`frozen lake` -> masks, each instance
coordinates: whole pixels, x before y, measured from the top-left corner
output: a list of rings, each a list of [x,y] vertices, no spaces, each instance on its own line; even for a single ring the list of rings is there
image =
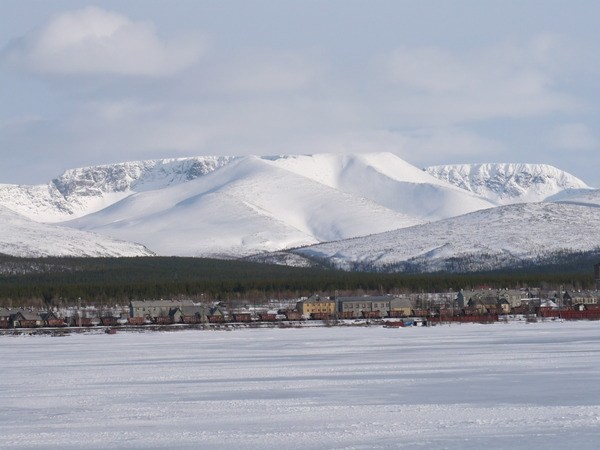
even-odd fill
[[[0,336],[0,448],[278,448],[390,448],[419,446],[429,448],[597,448],[600,441],[600,322],[556,322],[532,324],[459,325],[401,329],[363,328],[250,329],[231,331],[196,331],[70,335],[65,337],[33,336]]]

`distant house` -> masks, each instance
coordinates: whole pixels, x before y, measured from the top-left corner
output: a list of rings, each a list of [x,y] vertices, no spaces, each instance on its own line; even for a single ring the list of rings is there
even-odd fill
[[[504,301],[508,304],[510,308],[521,306],[524,300],[528,299],[528,293],[529,292],[515,289],[505,289],[498,292],[498,301]]]
[[[155,319],[158,317],[168,317],[171,309],[184,306],[193,306],[192,300],[158,300],[140,301],[132,300],[129,305],[130,311],[130,317],[141,317]]]
[[[338,307],[338,312],[344,317],[348,317],[350,316],[355,318],[364,317],[383,317],[388,315],[390,310],[390,302],[396,299],[400,300],[402,299],[390,296],[355,296],[351,297],[337,297],[336,300]],[[402,310],[402,303],[396,303],[398,312]],[[376,312],[378,314],[369,314]]]
[[[567,291],[563,296],[563,304],[568,306],[577,305],[594,305],[599,303],[600,295],[600,291]]]
[[[468,291],[460,291],[457,297],[458,306],[464,305],[465,314],[505,314],[510,313],[513,308],[520,307],[528,295],[526,291],[505,289],[496,291],[497,290],[485,289],[486,290]]]
[[[479,304],[479,310],[483,304],[483,300],[485,296],[489,295],[491,291],[485,290],[470,291],[466,290],[462,290],[457,296],[457,302],[459,306],[462,304],[464,308],[475,309]]]
[[[335,301],[327,299],[322,299],[317,296],[313,296],[309,298],[296,303],[296,309],[301,315],[322,314],[333,315],[335,312]]]
[[[204,323],[208,322],[207,312],[207,308],[203,305],[185,305],[183,306],[174,308],[171,310],[169,315],[173,321],[173,323],[178,323],[193,324]]]
[[[65,320],[64,319],[59,317],[54,313],[52,311],[48,311],[46,312],[42,312],[40,315],[46,326],[53,327],[59,327],[66,326]]]
[[[413,305],[410,299],[402,297],[395,297],[390,299],[389,312],[389,316],[392,317],[404,316],[408,316],[412,315]]]
[[[498,300],[498,312],[502,314],[507,314],[511,312],[512,308],[510,303],[506,298],[502,298]],[[520,302],[519,305],[520,307]]]
[[[10,320],[14,328],[31,328],[40,327],[44,325],[44,321],[38,313],[29,310],[19,309],[11,315]]]
[[[208,315],[208,321],[211,323],[220,323],[225,322],[226,318],[226,316],[225,311],[222,310],[220,306],[216,306],[212,308],[211,308]]]
[[[465,314],[470,314],[477,315],[486,314],[489,312],[490,304],[488,303],[488,299],[481,297],[472,297],[467,303],[465,310]],[[495,301],[494,299],[493,307],[494,311],[496,308]]]

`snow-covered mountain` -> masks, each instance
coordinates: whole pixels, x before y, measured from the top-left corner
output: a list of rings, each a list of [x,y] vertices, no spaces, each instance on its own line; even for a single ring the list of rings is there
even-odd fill
[[[491,206],[488,202],[454,187],[444,184],[401,160],[395,173],[385,174],[384,167],[391,173],[395,157],[384,154],[365,156],[320,155],[313,157],[242,157],[213,172],[189,182],[157,190],[138,193],[101,211],[73,221],[68,225],[125,239],[136,239],[161,254],[232,257],[365,235],[423,223],[429,217],[440,217]],[[419,208],[428,197],[433,206]],[[454,201],[459,206],[448,208]],[[387,189],[376,188],[386,184]]]
[[[532,203],[510,205],[479,211],[457,217],[422,225],[355,239],[326,243],[294,250],[294,254],[330,263],[342,269],[372,269],[437,271],[442,270],[482,270],[516,266],[528,261],[543,260],[560,252],[572,253],[600,249],[600,208],[562,203]]]
[[[49,223],[66,221],[98,211],[136,192],[158,189],[188,181],[211,172],[226,164],[234,158],[228,157],[210,157],[205,157],[153,160],[114,164],[67,170],[62,175],[46,184],[31,186],[0,184],[0,204],[24,216],[36,221]]]
[[[581,180],[568,173],[546,164],[495,164],[471,164],[434,166],[426,168],[427,173],[439,179],[481,196],[498,205],[528,202],[540,202],[566,190],[583,190],[592,189]]]
[[[390,153],[350,154],[327,154],[266,157],[251,156],[233,157],[201,157],[131,162],[69,170],[47,184],[35,186],[0,185],[0,205],[36,222],[60,224],[126,241],[139,242],[160,255],[236,257],[364,236],[411,227],[412,233],[433,233],[438,223],[452,233],[452,224],[462,225],[444,220],[492,208],[499,204],[547,199],[558,202],[592,203],[598,199],[590,188],[577,178],[549,166],[514,164],[433,167],[424,172]],[[365,244],[365,258],[370,258],[369,244]],[[57,233],[69,245],[69,235]],[[49,228],[39,235],[50,235],[55,228]],[[483,221],[490,218],[483,213],[479,216]],[[80,254],[100,254],[95,250],[86,252]]]
[[[391,153],[368,153],[352,155],[337,155],[327,154],[279,157],[271,161],[277,166],[311,179],[330,187],[351,194],[360,198],[366,198],[386,207],[425,221],[437,220],[459,215],[493,206],[490,202],[472,193],[466,196],[464,190],[459,189],[426,173]]]
[[[16,213],[0,206],[0,253],[15,256],[26,257],[71,256],[107,257],[114,256],[151,256],[154,254],[142,245],[117,240],[97,234],[60,226],[35,222]]]
[[[71,227],[93,231],[117,238],[140,242],[162,255],[219,256],[232,257],[377,233],[453,216],[493,206],[490,202],[431,176],[389,153],[373,154],[218,158],[210,157],[126,163],[67,171],[59,178],[44,186],[0,186],[0,203],[30,218],[47,222],[59,221]]]

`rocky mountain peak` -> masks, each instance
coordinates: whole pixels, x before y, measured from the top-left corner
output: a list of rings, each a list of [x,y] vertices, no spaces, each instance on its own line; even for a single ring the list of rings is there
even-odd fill
[[[498,205],[525,202],[538,202],[565,190],[576,189],[591,189],[585,182],[566,172],[545,164],[504,163],[489,163],[485,164],[469,164],[432,166],[425,169],[430,175],[485,198]]]

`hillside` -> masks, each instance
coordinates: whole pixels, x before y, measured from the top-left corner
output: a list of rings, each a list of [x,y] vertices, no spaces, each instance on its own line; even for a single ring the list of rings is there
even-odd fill
[[[427,224],[365,237],[329,243],[293,250],[295,254],[314,260],[327,262],[336,267],[348,270],[436,271],[466,272],[516,267],[533,263],[546,264],[555,261],[562,254],[591,251],[600,248],[600,208],[558,203],[535,203],[503,206]]]
[[[574,204],[579,205],[593,207],[600,207],[600,190],[596,189],[591,190],[587,189],[582,189],[578,190],[574,190],[564,191],[550,197],[546,200],[554,202]]]
[[[425,221],[432,221],[459,215],[493,206],[490,202],[472,193],[466,194],[463,189],[458,189],[445,181],[436,178],[391,153],[368,153],[352,155],[336,155],[330,154],[287,156],[273,159],[272,163],[287,170],[316,181],[330,187],[358,197],[370,199],[386,207]]]
[[[113,256],[150,256],[154,254],[142,245],[117,240],[93,233],[81,231],[65,227],[34,222],[0,206],[0,254],[28,257],[66,256],[108,257]]]

